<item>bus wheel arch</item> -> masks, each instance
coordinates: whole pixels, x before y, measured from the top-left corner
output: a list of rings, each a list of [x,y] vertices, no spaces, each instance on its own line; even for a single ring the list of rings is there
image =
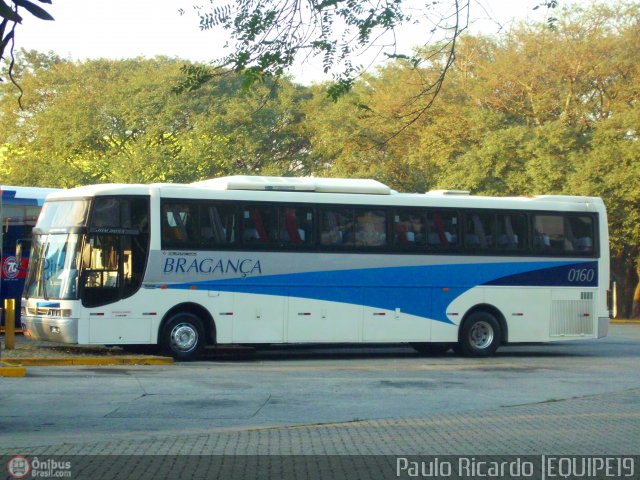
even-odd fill
[[[458,335],[458,343],[455,347],[455,351],[463,354],[467,356],[474,356],[478,357],[491,356],[501,344],[507,343],[508,337],[508,328],[504,316],[498,309],[491,305],[485,304],[479,304],[468,310],[459,326]]]
[[[164,316],[158,330],[158,344],[166,351],[179,359],[187,360],[195,358],[204,345],[210,345],[215,343],[216,339],[216,329],[214,320],[208,310],[200,305],[193,303],[182,303],[171,308]],[[184,332],[187,342],[190,336],[198,343],[190,350],[182,353],[171,347],[170,343],[173,330],[181,323],[184,324]],[[184,348],[190,348],[186,344]]]

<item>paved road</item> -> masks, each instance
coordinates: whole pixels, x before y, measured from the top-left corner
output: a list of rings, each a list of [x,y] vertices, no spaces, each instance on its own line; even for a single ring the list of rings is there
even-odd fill
[[[0,451],[19,454],[416,454],[521,454],[525,453],[638,454],[640,444],[640,325],[612,325],[607,339],[549,345],[503,348],[491,359],[465,359],[452,354],[439,357],[419,357],[408,348],[307,350],[301,349],[257,352],[256,356],[218,357],[188,364],[141,367],[30,367],[26,379],[0,378]]]

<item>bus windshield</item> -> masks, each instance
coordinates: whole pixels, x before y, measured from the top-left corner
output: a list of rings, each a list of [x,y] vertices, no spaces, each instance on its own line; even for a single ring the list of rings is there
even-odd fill
[[[82,200],[72,200],[50,201],[45,202],[41,213],[35,228],[42,232],[47,232],[53,229],[70,228],[84,226],[86,222],[89,204],[88,200],[80,199]]]
[[[41,234],[33,236],[33,242],[31,262],[28,278],[25,285],[25,297],[40,297],[46,299],[77,299],[77,283],[79,259],[78,254],[81,235],[75,234]]]

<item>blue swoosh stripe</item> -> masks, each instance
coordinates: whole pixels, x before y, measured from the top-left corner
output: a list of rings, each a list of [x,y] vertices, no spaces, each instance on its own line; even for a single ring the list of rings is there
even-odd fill
[[[528,262],[473,264],[435,265],[323,271],[203,281],[167,285],[171,289],[188,289],[195,285],[200,289],[232,292],[295,297],[360,305],[389,310],[400,308],[402,312],[451,324],[446,315],[447,306],[465,292],[479,285],[498,285],[523,286],[527,285],[554,286],[564,285],[563,281],[558,279],[559,274],[570,268],[582,268],[585,264],[593,268],[597,262]]]

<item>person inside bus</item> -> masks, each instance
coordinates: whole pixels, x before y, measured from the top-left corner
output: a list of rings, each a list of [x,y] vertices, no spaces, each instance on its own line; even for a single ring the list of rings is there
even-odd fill
[[[396,217],[397,221],[395,228],[395,243],[401,245],[407,245],[412,244],[415,240],[415,234],[413,230],[413,223],[410,217],[404,215]]]
[[[342,240],[342,244],[347,245],[353,246],[355,241],[355,232],[354,230],[355,226],[355,222],[345,219],[344,218],[344,223],[341,224],[339,228],[340,232],[340,237]]]
[[[425,240],[425,226],[422,220],[419,216],[411,216],[412,229],[414,234],[414,242],[417,244],[424,244]]]
[[[356,240],[356,245],[367,246],[380,246],[384,244],[386,240],[385,215],[379,212],[373,211],[368,211],[365,215],[358,217],[357,221]]]
[[[551,249],[551,241],[549,235],[539,231],[536,229],[534,237],[534,246],[539,249]]]
[[[254,226],[246,226],[243,230],[243,238],[244,242],[252,243],[254,242],[258,242],[260,239],[260,237],[257,230]]]
[[[305,242],[306,235],[305,229],[299,228],[298,220],[295,208],[284,208],[284,219],[280,221],[283,223],[280,237],[282,241],[294,244],[300,244]]]
[[[244,212],[243,237],[243,241],[247,243],[258,243],[267,244],[277,239],[277,226],[275,214],[275,210],[270,206],[265,208],[253,208]]]
[[[404,219],[396,224],[396,243],[401,244],[399,245],[405,244],[409,245],[414,244],[424,244],[425,236],[424,229],[424,225],[419,215],[408,215],[404,217]]]

